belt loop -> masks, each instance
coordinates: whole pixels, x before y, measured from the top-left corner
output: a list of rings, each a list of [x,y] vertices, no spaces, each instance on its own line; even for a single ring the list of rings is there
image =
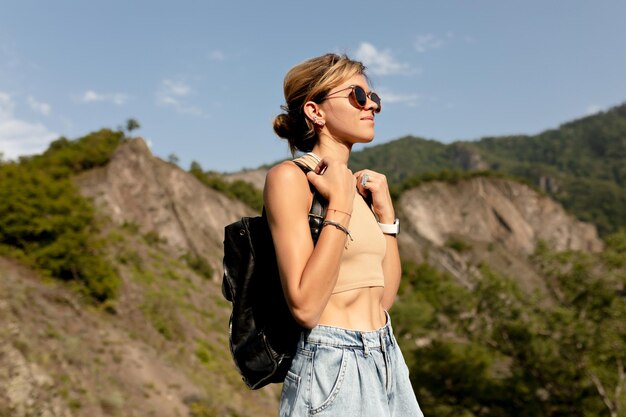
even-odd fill
[[[389,356],[387,352],[386,340],[385,339],[388,335],[388,331],[378,333],[381,345],[381,351],[383,355],[385,366],[385,378],[386,376],[385,387],[388,393],[390,392],[391,382],[391,365]]]
[[[308,341],[308,338],[311,332],[311,330],[304,330],[301,332],[300,341],[300,345],[303,350]]]
[[[364,356],[367,358],[369,354],[369,350],[370,348],[363,333],[359,331],[364,349]]]

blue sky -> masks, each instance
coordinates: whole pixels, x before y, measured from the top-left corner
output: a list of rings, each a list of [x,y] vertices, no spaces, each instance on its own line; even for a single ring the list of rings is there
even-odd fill
[[[626,102],[626,2],[615,0],[597,2],[574,0],[527,0],[518,2],[476,0],[402,1],[219,1],[57,1],[0,0],[0,150],[6,158],[43,151],[50,141],[62,135],[72,139],[103,127],[117,128],[132,116],[143,126],[135,133],[146,138],[155,154],[163,158],[175,153],[185,169],[193,159],[208,170],[233,171],[275,161],[289,155],[286,143],[275,136],[270,125],[282,102],[282,79],[289,68],[307,58],[329,52],[344,52],[367,63],[372,83],[383,99],[384,110],[377,118],[376,145],[409,134],[446,142],[517,133],[535,134],[564,122]]]

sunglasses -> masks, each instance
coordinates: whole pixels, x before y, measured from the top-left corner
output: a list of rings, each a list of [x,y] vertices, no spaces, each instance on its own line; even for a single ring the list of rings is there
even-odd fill
[[[381,99],[379,95],[375,92],[371,92],[367,93],[363,88],[357,85],[352,85],[350,86],[327,95],[324,99],[328,98],[333,95],[346,90],[350,89],[351,91],[349,95],[344,98],[352,98],[361,110],[366,108],[367,100],[368,98],[377,105],[375,110],[374,108],[374,113],[380,113],[381,109]]]

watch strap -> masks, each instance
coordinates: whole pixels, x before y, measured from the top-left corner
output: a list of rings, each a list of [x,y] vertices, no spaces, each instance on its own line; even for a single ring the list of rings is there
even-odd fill
[[[393,224],[388,224],[378,223],[381,230],[383,234],[396,235],[400,234],[399,233],[399,220],[397,217],[395,221]]]

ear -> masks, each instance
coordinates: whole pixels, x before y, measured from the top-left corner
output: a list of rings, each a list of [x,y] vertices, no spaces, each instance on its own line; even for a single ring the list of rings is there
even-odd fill
[[[316,119],[323,119],[324,116],[319,104],[312,101],[309,101],[305,103],[303,107],[303,111],[305,115],[309,120],[313,122]]]

